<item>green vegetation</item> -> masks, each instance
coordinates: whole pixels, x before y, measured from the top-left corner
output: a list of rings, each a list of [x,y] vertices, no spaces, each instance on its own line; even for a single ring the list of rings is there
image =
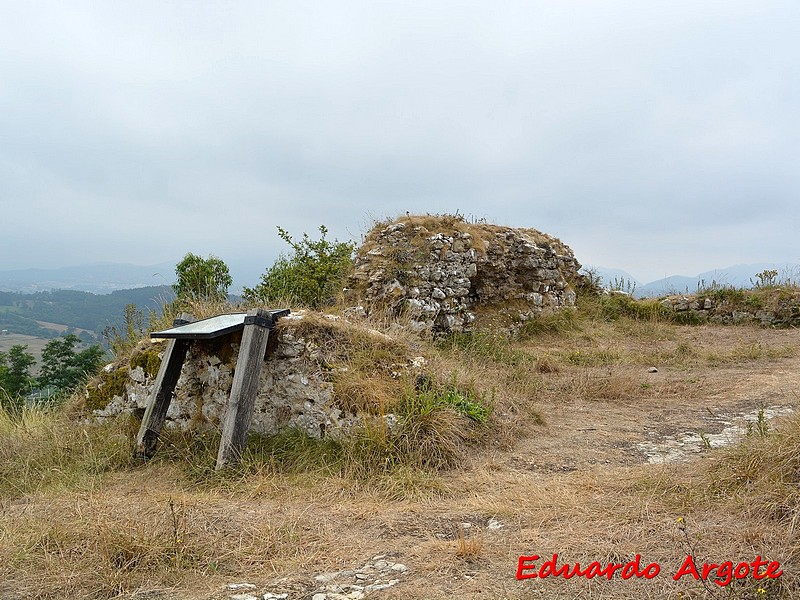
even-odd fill
[[[329,230],[322,225],[318,228],[321,235],[320,240],[312,240],[305,232],[301,240],[295,241],[285,229],[278,227],[279,236],[292,248],[291,256],[281,255],[261,278],[261,283],[254,288],[244,288],[244,299],[250,302],[268,304],[278,302],[284,302],[318,308],[334,300],[342,288],[345,279],[352,268],[352,255],[356,245],[351,242],[327,241],[326,236]]]
[[[13,345],[8,353],[0,352],[0,405],[13,412],[19,412],[25,404],[25,398],[33,391],[37,389],[45,391],[48,399],[58,398],[75,389],[89,376],[93,374],[99,369],[105,352],[98,346],[94,345],[76,353],[75,347],[80,341],[78,337],[70,334],[62,338],[56,338],[47,343],[42,352],[42,366],[38,380],[31,375],[30,370],[36,362],[34,356],[26,351],[27,345]]]
[[[177,281],[173,288],[179,300],[204,300],[221,301],[227,299],[227,291],[232,282],[228,267],[220,258],[210,255],[206,259],[188,252],[176,266]]]
[[[627,295],[621,294],[613,294],[599,297],[599,307],[601,316],[606,320],[615,321],[622,317],[626,317],[636,320],[670,320],[673,311],[661,305],[659,301],[650,299],[637,300]]]
[[[128,304],[124,307],[123,316],[123,325],[118,330],[117,326],[111,326],[104,329],[103,335],[106,340],[111,351],[115,357],[123,356],[130,352],[135,346],[137,342],[145,336],[148,329],[152,329],[152,323],[157,317],[155,312],[151,311],[150,316],[151,326],[146,328],[143,312],[137,308],[135,304]],[[168,304],[165,308],[165,313],[169,305]]]
[[[418,391],[409,391],[398,404],[393,422],[377,416],[366,418],[344,436],[329,436],[319,439],[311,438],[305,431],[289,428],[270,436],[251,434],[240,465],[225,474],[214,471],[214,461],[219,440],[218,433],[179,432],[173,431],[164,432],[159,457],[163,460],[179,459],[195,481],[212,482],[222,477],[240,478],[243,473],[264,472],[285,474],[314,472],[324,476],[342,476],[356,480],[381,479],[398,473],[422,470],[414,476],[422,477],[424,471],[452,467],[462,459],[467,446],[480,432],[475,426],[487,423],[491,409],[484,396],[469,390],[458,389],[454,384],[438,388],[432,386]]]
[[[129,364],[131,369],[141,367],[147,376],[151,378],[155,378],[159,370],[161,364],[161,360],[159,356],[159,352],[161,348],[157,346],[135,350],[132,354]]]
[[[451,352],[459,352],[466,356],[492,360],[496,362],[512,366],[534,361],[535,357],[523,351],[512,348],[509,337],[498,332],[484,331],[475,331],[471,332],[452,332],[440,338],[437,343],[439,349]]]
[[[120,368],[109,372],[101,371],[97,380],[93,380],[89,386],[87,386],[85,406],[87,410],[102,410],[110,403],[114,396],[121,395],[125,392],[125,384],[128,380],[129,368]]]
[[[38,381],[39,388],[52,388],[55,394],[63,394],[74,389],[90,375],[94,374],[102,364],[104,352],[97,344],[76,353],[74,348],[80,341],[77,336],[70,334],[65,337],[54,339],[45,346],[42,355],[42,365]]]
[[[518,339],[523,340],[544,335],[558,335],[579,329],[577,311],[572,309],[564,309],[543,313],[536,318],[527,321],[523,324],[518,333]]]
[[[487,402],[485,394],[477,394],[474,389],[462,389],[458,387],[455,377],[450,381],[446,386],[437,386],[428,380],[414,394],[406,394],[401,405],[401,414],[408,415],[420,414],[425,415],[443,408],[451,408],[479,424],[486,424],[491,410],[491,403]]]
[[[29,371],[35,362],[34,356],[26,352],[27,346],[23,345],[14,345],[7,354],[0,351],[0,388],[2,392],[0,400],[5,406],[17,409],[21,407],[22,403],[21,397],[32,389],[35,381],[31,376]]]

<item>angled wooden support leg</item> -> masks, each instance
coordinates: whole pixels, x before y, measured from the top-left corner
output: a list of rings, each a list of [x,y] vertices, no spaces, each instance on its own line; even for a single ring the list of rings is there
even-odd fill
[[[155,452],[159,435],[164,423],[173,392],[179,378],[188,347],[188,341],[180,339],[170,339],[167,345],[137,437],[137,443],[136,452],[139,457],[147,459],[151,458]],[[184,313],[173,323],[177,326],[191,322],[195,319]]]
[[[269,334],[274,325],[272,314],[262,309],[248,311],[246,318],[230,396],[224,418],[222,434],[216,465],[217,469],[238,462],[246,445],[248,432],[252,419],[254,404],[258,391],[260,373],[264,360]]]

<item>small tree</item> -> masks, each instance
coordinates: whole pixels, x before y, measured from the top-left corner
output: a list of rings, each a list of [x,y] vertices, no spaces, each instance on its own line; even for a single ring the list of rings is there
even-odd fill
[[[42,366],[38,383],[42,387],[53,387],[57,393],[66,392],[75,388],[88,376],[94,374],[99,368],[102,362],[103,351],[99,346],[94,345],[80,352],[75,352],[74,346],[80,342],[79,338],[72,333],[62,338],[56,338],[47,343],[42,352]]]
[[[29,372],[30,367],[35,364],[35,359],[33,355],[27,352],[27,345],[13,345],[7,354],[0,352],[0,385],[9,397],[14,398],[28,393],[32,388],[35,382]]]
[[[232,282],[228,267],[220,258],[211,255],[206,259],[188,252],[180,263],[176,265],[177,282],[173,288],[179,300],[212,300],[221,301],[227,299],[227,291]]]
[[[321,236],[320,240],[312,240],[305,232],[301,240],[295,241],[285,229],[278,227],[279,236],[293,249],[292,256],[281,255],[261,278],[261,283],[254,288],[244,288],[244,298],[249,301],[266,303],[276,301],[287,301],[307,305],[313,308],[318,308],[335,297],[352,267],[352,255],[356,245],[352,242],[327,241],[326,236],[329,230],[322,224],[319,228]]]

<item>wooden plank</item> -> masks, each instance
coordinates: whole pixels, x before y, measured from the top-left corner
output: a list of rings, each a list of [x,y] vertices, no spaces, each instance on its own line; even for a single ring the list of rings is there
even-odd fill
[[[271,313],[262,309],[250,310],[246,318],[229,401],[224,418],[222,435],[216,465],[217,469],[238,462],[245,447],[250,426],[256,397],[258,392],[260,371],[263,365],[270,330],[274,325]]]
[[[136,452],[139,457],[146,459],[151,458],[155,452],[159,435],[164,423],[176,384],[179,378],[188,347],[189,341],[172,339],[168,342],[138,434]],[[183,313],[175,321],[175,325],[189,323],[195,320],[190,315]]]

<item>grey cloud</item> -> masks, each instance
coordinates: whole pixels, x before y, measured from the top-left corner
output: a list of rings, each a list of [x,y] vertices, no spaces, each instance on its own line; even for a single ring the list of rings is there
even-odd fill
[[[0,242],[0,269],[85,262],[92,258],[145,263],[167,260],[191,250],[239,260],[257,253],[267,265],[282,248],[273,226],[311,232],[324,221],[339,238],[352,236],[368,214],[455,211],[560,234],[582,260],[662,276],[661,269],[689,274],[733,262],[793,260],[798,176],[792,159],[798,152],[800,87],[793,75],[800,53],[798,8],[791,2],[563,2],[484,2],[166,3],[12,3],[0,29],[0,137],[1,214],[9,232]],[[760,248],[744,248],[738,241],[743,234],[763,240]]]

